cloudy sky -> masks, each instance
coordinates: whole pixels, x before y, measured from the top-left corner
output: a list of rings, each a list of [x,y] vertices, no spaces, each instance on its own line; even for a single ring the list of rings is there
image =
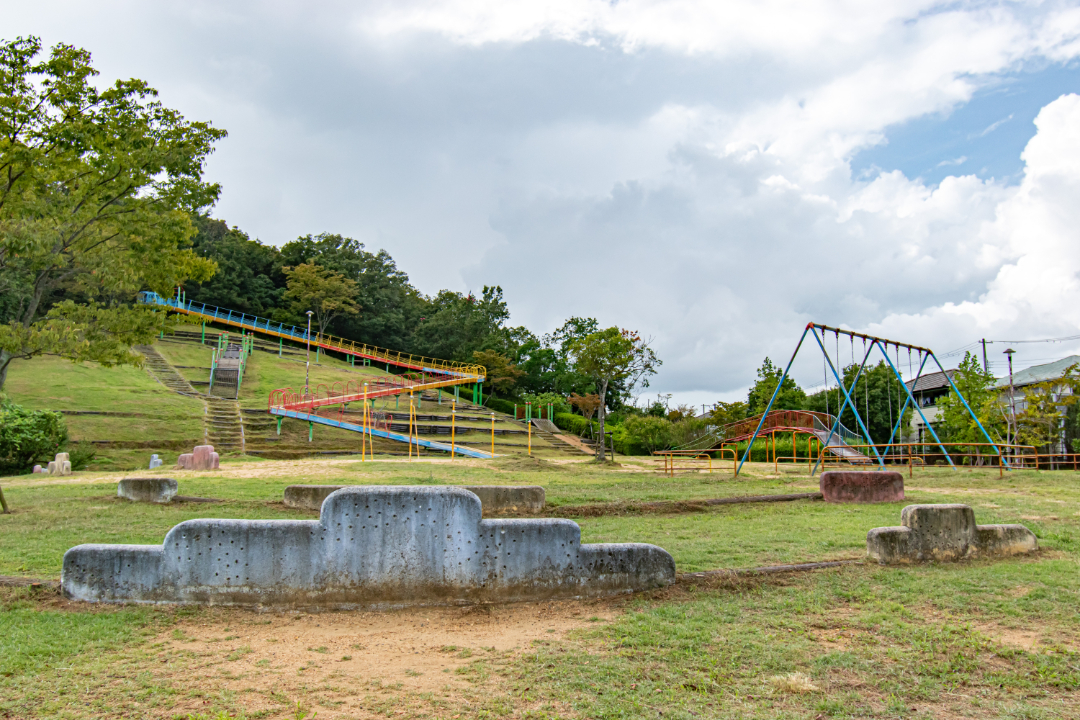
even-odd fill
[[[665,365],[650,389],[698,404],[742,395],[764,356],[786,362],[807,321],[839,325],[948,351],[981,339],[1016,340],[1080,335],[1080,96],[1080,6],[1076,2],[743,0],[552,0],[536,3],[481,0],[354,2],[5,2],[0,21],[3,38],[32,34],[89,48],[104,79],[139,76],[159,89],[165,103],[230,131],[207,167],[225,191],[213,214],[274,245],[307,233],[340,232],[390,252],[423,292],[502,285],[516,322],[546,332],[570,315],[587,315],[650,335]],[[1016,344],[1020,366],[1077,352],[1080,342]],[[795,377],[805,387],[822,383],[821,356],[806,352]],[[989,350],[999,372],[1003,343]]]

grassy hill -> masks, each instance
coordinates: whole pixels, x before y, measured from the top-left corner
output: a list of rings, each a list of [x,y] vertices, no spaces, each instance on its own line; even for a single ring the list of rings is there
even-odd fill
[[[74,363],[51,356],[12,362],[5,390],[13,401],[31,408],[63,412],[72,441],[91,443],[98,451],[91,468],[128,470],[146,467],[151,453],[158,453],[168,465],[195,445],[215,441],[215,429],[243,437],[242,446],[216,445],[223,455],[250,455],[282,458],[360,452],[360,434],[316,424],[310,443],[308,423],[285,418],[278,434],[277,419],[265,412],[271,390],[287,387],[298,389],[304,386],[305,348],[281,344],[257,338],[255,351],[249,359],[238,400],[205,398],[208,389],[212,351],[220,331],[207,327],[206,344],[202,344],[199,325],[180,325],[157,341],[151,347],[191,388],[187,395],[168,388],[149,366],[106,368],[93,363]],[[385,376],[387,371],[377,366],[351,366],[347,360],[324,353],[311,353],[310,386]],[[452,388],[441,393],[427,393],[418,405],[419,425],[426,438],[449,442]],[[456,433],[458,444],[487,448],[491,437],[490,410],[459,401]],[[499,414],[496,419],[496,454],[526,454],[528,438],[525,424]],[[532,432],[533,454],[541,456],[579,454],[543,433]],[[396,422],[408,422],[408,403],[403,399],[383,398],[376,401],[376,409],[393,414]],[[375,438],[376,454],[409,453],[406,444]],[[361,416],[359,404],[349,408],[345,416],[356,423]]]

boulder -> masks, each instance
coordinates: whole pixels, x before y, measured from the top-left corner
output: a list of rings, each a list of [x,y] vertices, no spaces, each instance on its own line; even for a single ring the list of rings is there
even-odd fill
[[[454,487],[373,486],[344,488],[330,494],[323,503],[319,520],[188,520],[169,530],[162,545],[79,545],[66,551],[60,584],[67,598],[92,602],[184,603],[284,608],[348,608],[484,602],[510,602],[620,594],[669,585],[675,581],[675,564],[670,554],[656,546],[644,544],[581,544],[578,524],[564,519],[482,519],[480,499],[473,493]]]
[[[999,557],[1034,552],[1038,547],[1037,539],[1029,529],[1019,524],[997,525],[976,525],[974,513],[970,506],[959,504],[909,505],[902,510],[901,526],[876,528],[869,531],[867,538],[867,553],[869,558],[881,564],[899,564],[932,561],[954,561],[976,556]]]
[[[900,473],[893,471],[827,471],[820,474],[819,487],[825,501],[836,503],[869,503],[898,502],[904,500],[904,480]]]
[[[167,478],[125,478],[118,483],[117,496],[136,502],[169,503],[178,493],[178,484],[175,479]]]
[[[47,469],[44,472],[50,475],[58,475],[62,476],[71,474],[72,469],[68,453],[64,452],[56,454],[54,461],[48,463]]]

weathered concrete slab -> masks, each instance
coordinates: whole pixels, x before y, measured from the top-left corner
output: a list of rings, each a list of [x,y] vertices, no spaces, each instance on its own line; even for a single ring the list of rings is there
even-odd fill
[[[904,482],[902,474],[894,471],[827,471],[820,474],[819,487],[825,501],[835,503],[869,503],[898,502],[904,500]]]
[[[478,496],[459,488],[373,486],[344,488],[331,494],[323,503],[319,521],[191,519],[172,528],[162,546],[82,545],[69,549],[63,560],[62,585],[66,597],[93,602],[187,603],[288,607],[380,607],[489,601],[500,602],[607,595],[647,589],[675,582],[673,557],[657,546],[641,544],[580,544],[580,529],[573,521],[558,519],[483,520]]]
[[[186,453],[179,456],[177,463],[177,469],[200,470],[208,470],[219,469],[219,454],[215,452],[212,445],[195,446],[193,453]]]
[[[136,502],[169,503],[178,493],[178,484],[175,479],[167,478],[125,478],[118,483],[117,496]]]
[[[72,467],[70,461],[69,454],[65,452],[56,454],[54,461],[49,462],[47,467],[43,472],[46,474],[63,476],[72,474]]]
[[[506,513],[517,513],[540,512],[545,508],[545,490],[539,486],[463,486],[465,490],[472,492],[480,498],[484,515],[496,515]],[[347,486],[335,485],[291,485],[284,490],[284,505],[315,510],[320,509],[324,500],[333,492]]]
[[[869,558],[883,564],[897,564],[930,561],[953,561],[976,556],[1007,556],[1032,552],[1038,549],[1037,540],[1032,532],[1023,525],[976,525],[974,513],[970,506],[959,504],[940,504],[936,505],[909,505],[902,510],[902,526],[875,528],[867,534],[867,552]]]

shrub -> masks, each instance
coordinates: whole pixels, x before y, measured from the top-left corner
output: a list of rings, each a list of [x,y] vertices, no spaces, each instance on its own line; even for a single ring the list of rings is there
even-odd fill
[[[96,455],[96,449],[91,443],[85,442],[80,442],[69,449],[72,470],[83,470],[87,468]]]
[[[514,411],[514,404],[508,401],[497,398],[489,398],[485,404],[488,407],[494,411],[510,415],[513,415]]]
[[[6,397],[0,396],[0,470],[23,472],[29,469],[36,460],[51,459],[67,443],[68,437],[66,426],[62,414],[55,412],[29,410],[11,402]]]
[[[589,421],[582,416],[570,413],[556,413],[554,419],[555,425],[561,429],[575,434],[580,436],[588,433]],[[597,427],[594,420],[594,428]]]
[[[665,418],[647,416],[632,416],[626,419],[623,425],[626,439],[649,452],[669,447],[672,439],[672,423]]]

